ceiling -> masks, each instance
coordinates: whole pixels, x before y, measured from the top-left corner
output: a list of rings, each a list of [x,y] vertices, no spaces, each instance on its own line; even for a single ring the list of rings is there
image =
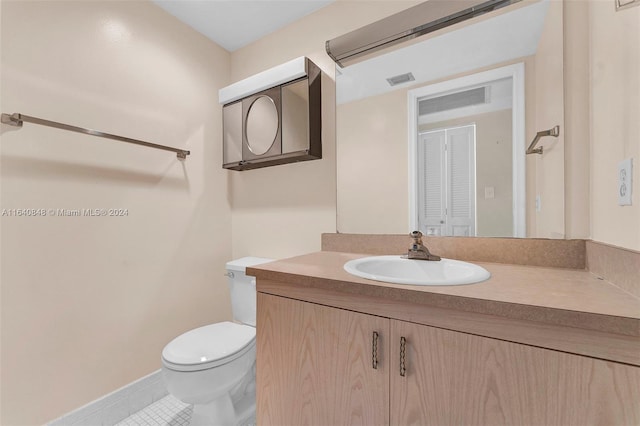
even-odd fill
[[[232,52],[257,40],[333,2],[335,0],[151,0],[157,5],[180,20],[201,33],[228,51]]]

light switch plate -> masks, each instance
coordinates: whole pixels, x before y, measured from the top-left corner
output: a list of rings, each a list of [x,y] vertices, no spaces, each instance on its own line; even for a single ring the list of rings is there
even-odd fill
[[[485,187],[485,199],[493,199],[495,196],[495,191],[494,187]]]
[[[633,179],[632,175],[633,171],[633,167],[632,158],[629,158],[620,162],[618,165],[618,205],[623,206],[632,205],[632,185]]]

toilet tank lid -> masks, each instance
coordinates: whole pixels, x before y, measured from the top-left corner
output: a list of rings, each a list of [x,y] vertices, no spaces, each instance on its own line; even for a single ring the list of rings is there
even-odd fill
[[[246,268],[249,267],[270,262],[272,262],[274,259],[256,257],[244,257],[239,259],[233,260],[226,263],[226,269],[232,271],[241,272],[245,272]]]

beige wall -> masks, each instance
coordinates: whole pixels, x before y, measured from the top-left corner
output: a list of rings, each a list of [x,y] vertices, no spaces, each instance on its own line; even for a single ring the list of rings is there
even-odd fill
[[[1,334],[2,403],[0,425],[34,425],[44,423],[160,368],[160,352],[166,343],[181,332],[200,325],[231,318],[224,264],[231,257],[230,210],[227,199],[227,172],[221,169],[221,110],[216,98],[217,89],[229,83],[229,54],[149,2],[54,2],[2,1],[2,13],[2,112],[18,112],[191,150],[192,154],[183,164],[171,153],[29,124],[17,131],[2,125],[1,155],[1,209],[39,209],[128,208],[126,217],[2,217]]]
[[[400,89],[391,92],[339,105],[337,109],[337,133],[338,137],[337,174],[338,185],[337,192],[337,228],[338,232],[359,233],[404,234],[409,228],[408,199],[408,187],[407,110],[407,89]]]
[[[589,66],[589,27],[588,22],[589,10],[588,3],[582,0],[564,1],[564,83],[565,173],[565,224],[566,238],[590,238],[590,167],[589,163],[590,147],[589,111],[590,107]]]
[[[279,258],[320,250],[320,233],[336,231],[336,164],[334,63],[325,52],[325,41],[414,5],[418,1],[351,1],[339,0],[322,9],[233,53],[231,57],[231,80],[236,81],[299,56],[307,56],[319,66],[323,72],[322,103],[323,159],[255,170],[229,173],[229,198],[232,208],[233,257],[252,255]]]
[[[609,2],[592,0],[589,4],[590,49],[589,53],[591,148],[590,158],[591,172],[590,176],[591,192],[591,236],[594,240],[640,251],[640,6],[617,12]],[[626,158],[633,158],[634,163],[633,180],[633,206],[617,206],[617,163]]]
[[[565,238],[564,190],[565,158],[564,133],[564,114],[563,97],[564,93],[563,58],[563,5],[561,1],[551,1],[545,24],[535,57],[534,62],[535,94],[535,123],[533,127],[526,127],[526,146],[534,139],[536,132],[550,129],[560,124],[560,135],[556,137],[546,137],[540,140],[539,146],[544,146],[543,155],[532,154],[527,156],[527,167],[535,171],[535,189],[527,195],[529,206],[535,206],[535,197],[539,195],[541,200],[541,209],[535,212],[535,232],[528,235],[544,238]]]

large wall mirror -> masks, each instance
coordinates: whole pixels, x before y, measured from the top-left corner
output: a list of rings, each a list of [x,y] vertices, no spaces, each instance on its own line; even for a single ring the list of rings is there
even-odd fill
[[[351,65],[336,68],[337,108],[337,231],[345,233],[402,233],[419,228],[425,235],[564,238],[564,161],[563,50],[562,3],[548,0],[530,1],[526,0],[427,35]],[[560,126],[559,136],[539,139],[543,154],[525,155],[526,149],[537,133]]]

